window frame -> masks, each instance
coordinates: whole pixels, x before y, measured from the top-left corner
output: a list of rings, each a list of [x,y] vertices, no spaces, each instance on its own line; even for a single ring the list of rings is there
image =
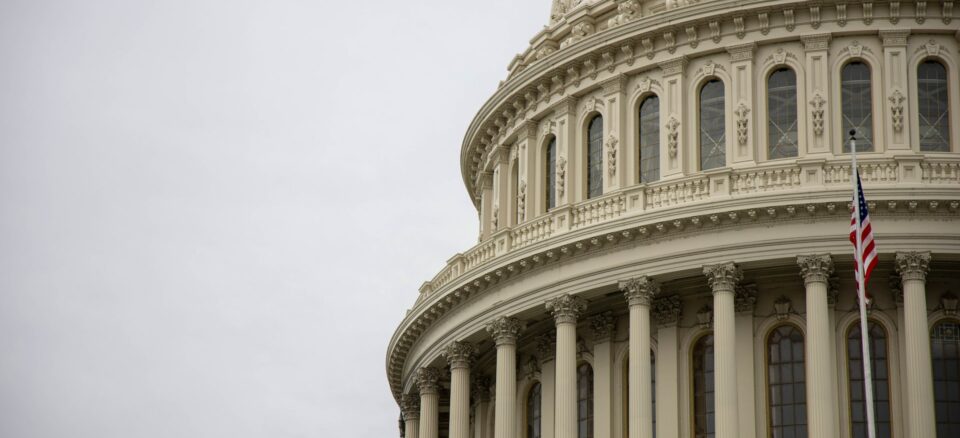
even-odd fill
[[[695,152],[696,160],[696,169],[700,172],[723,168],[729,165],[728,154],[729,156],[729,115],[727,110],[728,102],[727,97],[728,93],[727,86],[727,82],[719,76],[713,75],[702,79],[696,89],[695,98],[696,122],[696,148]],[[719,106],[723,115],[721,126],[723,130],[722,137],[722,141],[715,144],[722,144],[723,150],[723,164],[718,166],[708,168],[704,168],[704,148],[702,139],[703,135],[703,123],[704,117],[703,92],[706,87],[714,83],[719,83],[722,94],[722,100]]]

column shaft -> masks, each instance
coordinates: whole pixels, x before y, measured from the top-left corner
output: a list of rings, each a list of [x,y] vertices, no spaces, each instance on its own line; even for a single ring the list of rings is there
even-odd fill
[[[438,408],[439,396],[437,392],[431,392],[425,393],[421,392],[421,410],[420,417],[419,434],[418,438],[439,438],[438,424]]]
[[[932,369],[925,289],[924,281],[904,279],[903,284],[905,314],[906,348],[907,391],[910,402],[907,406],[909,421],[909,436],[924,437],[935,437],[935,407],[932,380]]]
[[[829,325],[827,295],[827,284],[824,277],[823,281],[807,281],[806,286],[806,312],[807,326],[806,330],[807,338],[805,343],[807,356],[805,364],[806,376],[807,407],[809,423],[809,435],[827,438],[834,436],[834,424],[833,417],[836,412],[832,389],[831,374],[830,352],[829,348],[831,332]]]
[[[405,438],[418,438],[419,424],[419,419],[417,418],[405,419]]]
[[[638,304],[630,306],[630,359],[629,363],[630,377],[629,387],[630,429],[630,438],[648,438],[653,437],[651,372],[650,361],[650,324],[649,305]]]
[[[556,370],[556,401],[555,406],[556,438],[577,438],[577,386],[576,363],[576,324],[571,322],[557,323]]]
[[[511,438],[515,435],[516,415],[516,345],[511,343],[505,343],[497,346],[497,363],[495,409],[495,438]]]
[[[735,330],[734,303],[734,295],[732,290],[714,291],[715,388],[716,438],[739,438],[738,431],[738,408],[736,378]]]
[[[451,370],[450,418],[449,421],[449,438],[469,438],[469,423],[470,371],[468,367],[456,367]]]

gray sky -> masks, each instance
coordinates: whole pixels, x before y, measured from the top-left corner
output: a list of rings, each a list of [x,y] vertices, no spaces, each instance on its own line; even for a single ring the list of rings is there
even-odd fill
[[[459,178],[458,151],[468,122],[504,76],[507,63],[548,20],[548,0],[270,1],[229,0],[86,0],[80,1],[4,0],[0,3],[0,437],[397,437],[397,409],[389,392],[384,369],[386,343],[423,281],[432,277],[449,257],[470,247],[476,240],[476,216]]]

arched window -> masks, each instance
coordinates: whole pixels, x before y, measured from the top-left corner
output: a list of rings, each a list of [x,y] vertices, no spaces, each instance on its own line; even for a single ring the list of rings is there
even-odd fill
[[[593,370],[589,363],[583,363],[577,367],[577,388],[578,410],[578,438],[593,438]]]
[[[556,138],[552,137],[547,146],[545,152],[545,161],[546,165],[545,170],[545,189],[546,209],[549,210],[556,206]]]
[[[792,325],[784,325],[772,330],[767,341],[767,354],[769,425],[772,436],[807,436],[805,392],[804,339],[799,329]]]
[[[891,437],[888,354],[886,332],[880,324],[870,320],[868,324],[868,330],[870,345],[872,381],[874,399],[875,425],[876,438],[886,438]],[[849,328],[847,339],[850,409],[852,438],[867,438],[866,405],[865,401],[861,328],[859,322]]]
[[[639,108],[639,135],[640,183],[647,183],[659,180],[660,140],[659,99],[656,95],[645,98]]]
[[[589,123],[588,132],[587,176],[588,184],[588,199],[602,195],[603,189],[603,117],[597,114]]]
[[[714,351],[713,334],[702,336],[694,345],[692,357],[693,381],[694,429],[694,438],[715,438],[715,410],[714,387]]]
[[[530,390],[527,397],[526,414],[526,438],[541,438],[541,384],[537,381]]]
[[[700,154],[700,170],[705,170],[724,166],[726,157],[725,146],[725,111],[723,83],[716,78],[706,83],[700,90],[699,132]]]
[[[933,60],[923,61],[918,67],[917,76],[918,103],[920,151],[948,152],[950,148],[949,139],[949,122],[947,72],[945,67],[940,62]]]
[[[842,70],[841,77],[842,136],[843,140],[843,152],[850,152],[848,139],[850,130],[856,130],[857,151],[873,151],[872,101],[871,96],[871,72],[868,65],[859,61],[854,61],[845,65]]]
[[[798,153],[797,85],[795,72],[788,68],[782,68],[775,71],[769,76],[767,85],[768,107],[768,159],[774,159],[796,157]]]
[[[935,325],[931,332],[931,353],[933,369],[937,438],[943,438],[960,436],[960,324],[956,321],[941,321]]]

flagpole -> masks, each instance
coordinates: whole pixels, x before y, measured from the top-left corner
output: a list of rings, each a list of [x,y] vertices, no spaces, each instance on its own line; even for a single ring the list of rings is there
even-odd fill
[[[855,256],[857,269],[856,276],[858,288],[861,334],[863,371],[864,377],[864,388],[867,419],[868,438],[875,438],[874,410],[870,351],[864,275],[865,269],[862,250],[861,221],[859,195],[859,178],[857,168],[855,130],[850,130],[850,147],[852,160],[851,173],[851,178],[853,189],[853,204],[855,212],[856,227],[855,231],[856,239]]]

